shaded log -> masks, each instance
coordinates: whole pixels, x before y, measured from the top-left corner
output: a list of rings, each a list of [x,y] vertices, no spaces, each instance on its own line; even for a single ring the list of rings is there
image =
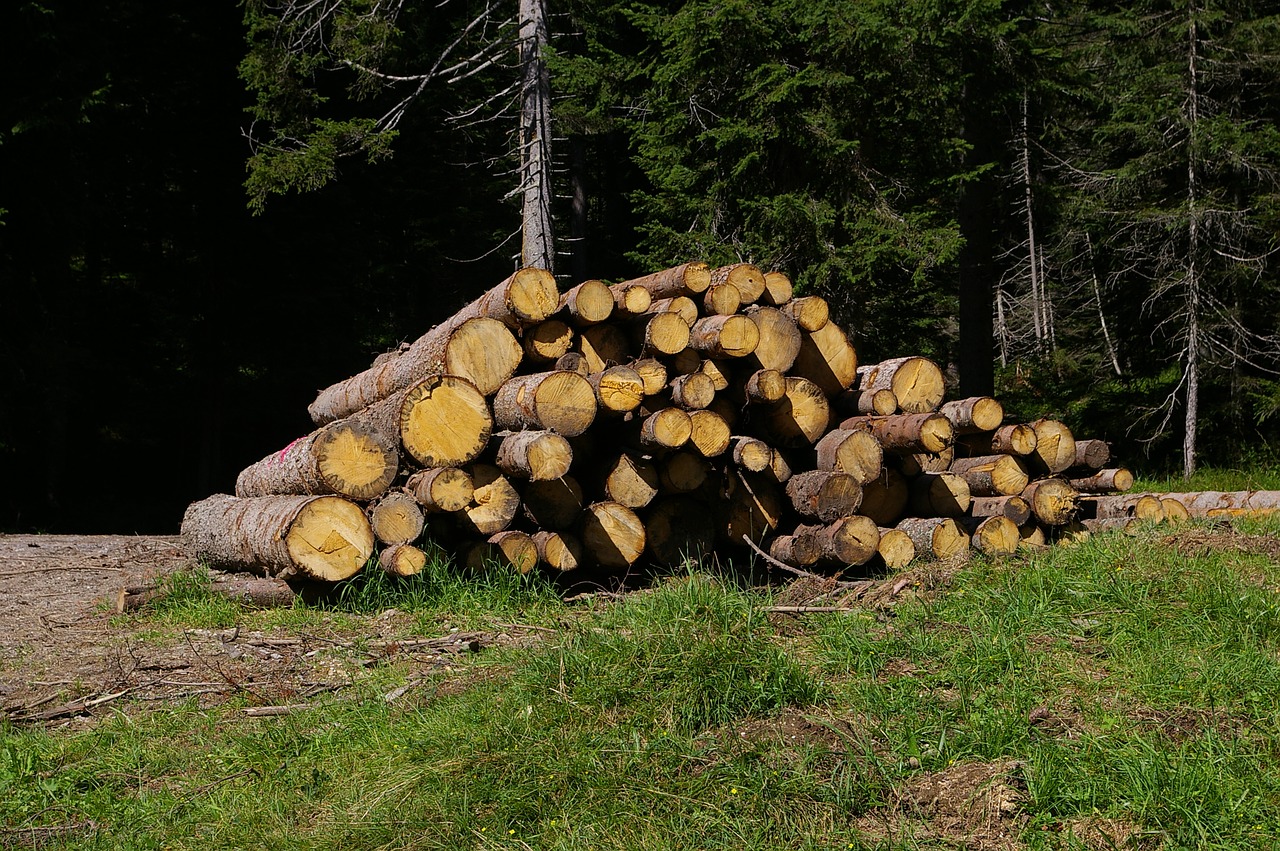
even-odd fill
[[[895,453],[890,455],[890,460],[895,463],[899,470],[906,476],[915,476],[925,472],[936,473],[949,471],[956,458],[954,446],[950,446],[937,453],[927,452],[905,453]]]
[[[583,565],[583,552],[581,543],[577,538],[566,533],[549,531],[534,532],[533,537],[539,561],[553,570],[564,572],[574,570]]]
[[[744,535],[757,545],[776,531],[790,508],[789,502],[777,484],[763,475],[747,473],[734,469],[727,472],[725,478],[726,500],[714,507],[720,510],[722,516],[718,525],[725,535],[727,542],[733,545],[742,545]]]
[[[502,437],[495,454],[495,464],[503,473],[516,478],[537,481],[558,479],[567,474],[573,460],[573,451],[567,439],[561,435],[551,431],[540,430],[509,433]]]
[[[617,323],[606,323],[586,329],[579,336],[576,342],[577,350],[585,360],[588,375],[601,372],[608,367],[629,362],[633,359],[627,335]]]
[[[1064,424],[1058,421],[1049,419],[1041,419],[1031,423],[1036,433],[1036,448],[1028,457],[1035,470],[1052,474],[1064,472],[1075,464],[1076,454],[1075,441],[1070,429]]]
[[[923,473],[909,481],[909,510],[919,516],[942,517],[957,517],[967,513],[971,503],[971,496],[969,488],[964,478],[958,474],[947,472],[939,473]]]
[[[780,447],[791,448],[811,445],[819,441],[827,432],[830,424],[830,408],[826,396],[818,385],[805,378],[791,376],[786,379],[786,392],[782,400],[763,409],[762,425],[770,438]]]
[[[683,494],[695,492],[706,482],[710,473],[708,462],[697,453],[686,451],[675,451],[667,454],[658,461],[659,474],[662,490],[670,494]]]
[[[765,442],[756,438],[745,436],[732,437],[731,443],[732,453],[731,457],[735,465],[749,472],[761,472],[769,468],[771,464],[774,450]]]
[[[976,433],[957,435],[955,443],[967,454],[976,455],[1005,454],[1023,456],[1031,455],[1036,449],[1036,433],[1032,426],[1025,424],[1014,424],[1005,426],[988,433]]]
[[[702,361],[698,371],[711,380],[714,391],[718,393],[727,389],[734,383],[733,372],[728,361],[720,361],[708,358]]]
[[[423,470],[412,475],[406,482],[406,489],[410,491],[425,511],[437,513],[460,511],[470,504],[474,493],[474,485],[470,475],[460,468],[446,467]]]
[[[856,429],[836,429],[827,433],[816,445],[816,469],[848,473],[860,484],[865,484],[880,476],[883,465],[883,449],[878,439],[868,431]]]
[[[794,292],[793,284],[789,276],[780,271],[773,270],[764,273],[765,285],[763,292],[758,300],[764,304],[777,307],[786,304],[792,300]]]
[[[554,367],[555,371],[567,371],[576,373],[586,377],[590,374],[588,362],[586,358],[582,353],[574,351],[570,351],[556,360]]]
[[[1003,516],[1014,522],[1018,527],[1030,522],[1032,515],[1030,503],[1020,495],[995,497],[974,497],[969,510],[972,516],[979,517]]]
[[[758,328],[758,341],[748,360],[763,369],[773,369],[785,373],[793,367],[799,355],[802,344],[802,333],[794,321],[776,308],[768,307],[751,307],[744,312]]]
[[[455,515],[463,529],[472,535],[485,538],[507,529],[511,524],[520,508],[521,500],[519,494],[498,467],[485,464],[475,464],[469,470],[474,486],[471,504]]]
[[[523,490],[522,512],[525,518],[536,526],[548,530],[565,530],[577,523],[585,505],[583,490],[575,478],[570,475],[557,480],[530,483]]]
[[[640,518],[630,509],[617,503],[607,501],[592,504],[584,510],[581,525],[581,537],[585,560],[607,568],[625,568],[635,563],[644,551],[646,540],[646,530]]]
[[[650,506],[645,522],[648,553],[655,563],[665,566],[676,566],[689,561],[695,563],[714,551],[715,537],[712,516],[704,503],[689,497],[661,497]]]
[[[658,493],[660,486],[660,477],[656,464],[650,459],[635,453],[624,452],[608,465],[604,482],[604,492],[609,500],[632,509],[639,508],[649,504]]]
[[[851,387],[857,379],[858,365],[856,350],[850,342],[845,331],[833,322],[829,321],[818,330],[801,332],[801,347],[791,371],[795,375],[803,376],[818,385],[828,396],[833,396]]]
[[[886,466],[875,479],[863,485],[863,499],[859,509],[860,513],[874,520],[878,526],[893,526],[900,520],[906,510],[910,494],[907,480],[896,470]]]
[[[861,390],[852,389],[843,391],[832,398],[832,407],[844,416],[869,415],[887,416],[896,413],[898,409],[897,397],[888,389],[870,390]]]
[[[474,544],[467,549],[464,564],[467,569],[477,572],[483,572],[489,570],[514,570],[521,574],[527,574],[536,567],[539,559],[537,547],[532,536],[524,532],[511,530],[494,533],[487,540]]]
[[[793,475],[785,486],[785,491],[795,511],[804,517],[831,523],[856,511],[862,501],[862,489],[859,483],[848,473],[824,471],[809,471]]]
[[[707,458],[717,457],[728,451],[731,438],[731,428],[719,414],[709,410],[696,410],[689,413],[690,424],[691,428],[689,442],[700,454]]]
[[[1072,466],[1100,470],[1107,464],[1111,456],[1110,448],[1106,441],[1093,439],[1075,440],[1075,457]]]

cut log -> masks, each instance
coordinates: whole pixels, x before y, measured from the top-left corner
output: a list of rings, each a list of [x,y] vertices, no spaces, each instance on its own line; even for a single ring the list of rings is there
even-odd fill
[[[1110,447],[1105,441],[1093,439],[1075,440],[1075,456],[1072,466],[1100,470],[1107,464],[1111,456]]]
[[[464,510],[455,515],[464,530],[475,536],[485,538],[507,529],[515,518],[521,503],[520,495],[498,467],[485,464],[476,464],[469,469],[474,485],[472,501]]]
[[[1134,478],[1132,473],[1126,468],[1101,469],[1091,475],[1079,477],[1073,476],[1068,478],[1069,483],[1081,493],[1090,494],[1106,494],[1127,491],[1133,486]]]
[[[675,451],[667,454],[658,461],[659,474],[662,490],[669,494],[685,494],[695,492],[707,481],[709,474],[708,462],[697,453],[686,451]]]
[[[895,453],[889,457],[895,461],[900,472],[907,476],[915,476],[925,472],[933,473],[946,472],[950,470],[956,458],[954,446],[950,446],[939,452]]]
[[[971,503],[971,496],[968,485],[963,477],[955,473],[943,472],[941,473],[923,473],[909,481],[909,510],[918,516],[937,517],[959,517],[967,512]]]
[[[1033,521],[1019,526],[1020,541],[1018,549],[1033,551],[1046,547],[1048,542],[1044,527]]]
[[[868,431],[844,429],[836,429],[827,433],[816,445],[816,469],[847,473],[860,485],[864,485],[880,476],[883,465],[883,449],[878,439]]]
[[[573,451],[567,439],[561,435],[551,431],[540,430],[509,433],[502,437],[496,452],[495,464],[504,473],[515,478],[539,481],[558,479],[567,474],[573,460]]]
[[[384,572],[392,576],[405,577],[416,575],[425,568],[427,561],[427,554],[419,548],[408,543],[387,546],[379,555],[379,563]]]
[[[575,336],[569,325],[557,319],[550,319],[526,330],[521,341],[525,357],[529,363],[548,365],[553,364],[570,351]]]
[[[886,452],[905,453],[923,452],[938,453],[951,446],[954,436],[954,428],[947,418],[938,413],[893,414],[886,417],[860,416],[848,418],[840,423],[840,429],[869,431],[879,440]]]
[[[641,445],[647,448],[660,449],[675,449],[687,444],[692,433],[692,421],[688,413],[678,408],[667,407],[648,415],[641,424],[639,435]]]
[[[667,387],[669,377],[667,367],[659,360],[652,358],[645,358],[631,363],[631,367],[641,378],[643,385],[643,393],[647,396],[653,396],[663,391]]]
[[[669,387],[673,404],[687,411],[693,411],[707,408],[715,398],[715,381],[708,375],[701,371],[677,376],[671,381]]]
[[[793,507],[801,516],[831,524],[840,518],[851,515],[858,509],[862,499],[862,487],[852,476],[846,473],[826,471],[809,471],[793,475],[786,485],[786,493]]]
[[[868,390],[887,389],[895,393],[900,411],[919,414],[934,411],[942,401],[944,394],[944,381],[941,369],[932,361],[926,358],[913,356],[893,359],[858,368],[859,388],[864,391]]]
[[[398,425],[402,447],[419,463],[428,468],[458,466],[471,462],[483,452],[492,433],[493,419],[488,403],[479,389],[465,379],[445,375],[428,377],[407,389],[398,408]],[[380,403],[365,413],[369,415],[386,403]]]
[[[705,315],[728,315],[736,313],[741,305],[741,295],[736,286],[730,283],[712,284],[703,295],[702,304]]]
[[[648,312],[649,315],[655,315],[659,313],[673,313],[679,315],[684,322],[690,327],[696,322],[700,315],[697,303],[693,299],[682,296],[655,301]]]
[[[564,533],[544,530],[534,533],[533,537],[539,561],[553,570],[564,572],[572,571],[583,565],[583,553],[580,541],[574,536]]]
[[[278,578],[241,575],[223,575],[215,574],[207,588],[210,593],[230,600],[245,608],[287,608],[293,606],[297,595],[289,584]],[[169,593],[169,589],[152,585],[140,586],[131,586],[120,589],[115,600],[115,611],[119,613],[135,612],[143,609],[153,602],[164,597]]]
[[[723,512],[720,527],[723,531],[727,542],[734,545],[742,545],[744,536],[757,545],[776,532],[790,508],[789,502],[777,484],[762,474],[755,475],[732,469],[725,477],[726,499],[722,504],[715,506]]]
[[[660,477],[656,464],[650,459],[635,453],[623,452],[608,466],[604,482],[604,491],[609,500],[632,509],[639,508],[649,504],[658,493],[660,486]]]
[[[857,379],[858,365],[856,350],[850,342],[845,331],[833,322],[829,321],[816,331],[802,332],[800,349],[791,372],[815,382],[828,395],[833,396],[851,387]]]
[[[758,328],[758,341],[748,359],[763,369],[772,369],[785,373],[793,367],[800,353],[802,342],[802,333],[793,320],[775,307],[753,307],[744,312]]]
[[[676,566],[689,562],[697,563],[706,555],[713,552],[715,544],[714,526],[710,513],[704,504],[690,497],[661,497],[648,508],[646,523],[646,545],[651,558],[655,563],[665,566]]]
[[[898,570],[907,566],[914,560],[916,555],[915,544],[907,533],[894,528],[879,528],[880,538],[876,552],[886,567],[892,570]]]
[[[689,262],[676,267],[624,282],[645,287],[651,294],[654,299],[662,299],[699,294],[707,290],[711,283],[711,272],[704,262]]]
[[[709,358],[702,361],[699,371],[711,380],[714,391],[718,393],[729,388],[734,381],[733,372],[726,361],[719,361]]]
[[[315,495],[334,494],[358,500],[372,499],[387,491],[399,467],[398,433],[389,433],[357,420],[339,420],[315,431],[243,470],[236,480],[236,495],[242,497],[264,496],[275,494]]]
[[[459,511],[464,509],[471,503],[474,492],[474,485],[470,475],[463,469],[451,467],[444,467],[419,471],[411,476],[406,483],[406,488],[412,493],[419,504],[426,512],[441,513]]]
[[[557,480],[530,483],[524,488],[522,509],[524,517],[536,526],[549,530],[566,530],[576,524],[585,506],[583,490],[575,478],[567,476]]]
[[[990,433],[976,433],[957,435],[956,444],[962,447],[966,453],[972,455],[1007,454],[1021,456],[1031,455],[1036,449],[1036,433],[1032,426],[1025,424],[1012,424],[1000,428]]]
[[[1166,521],[1173,523],[1180,523],[1190,519],[1190,511],[1187,507],[1181,500],[1171,496],[1166,496],[1161,498],[1161,504],[1165,514]]]
[[[560,357],[555,363],[554,368],[557,371],[564,371],[575,372],[585,377],[590,375],[588,362],[585,356],[579,352],[571,351]]]
[[[588,280],[572,288],[561,296],[559,306],[567,315],[570,323],[579,328],[587,327],[604,322],[612,315],[615,305],[613,293],[603,281],[595,280]]]
[[[824,525],[797,526],[795,537],[810,536],[817,544],[819,555],[816,563],[843,567],[858,566],[868,563],[877,553],[881,534],[875,523],[868,516],[852,515],[838,518]]]
[[[833,408],[845,416],[868,415],[888,416],[897,412],[898,408],[897,400],[892,391],[885,389],[863,391],[851,389],[843,391],[832,398]]]
[[[739,291],[742,305],[754,303],[762,296],[766,285],[764,274],[759,268],[751,264],[741,263],[716,268],[711,271],[711,285],[726,283],[733,284]]]
[[[626,363],[632,360],[631,349],[626,334],[618,324],[606,323],[586,329],[579,336],[576,342],[578,352],[584,357],[588,374],[598,373],[611,366]]]
[[[525,328],[543,321],[549,317],[559,308],[560,296],[553,276],[546,270],[526,267],[518,271],[455,314],[451,321],[476,317],[485,317],[499,321],[513,328]]]
[[[825,299],[818,296],[806,296],[793,299],[780,307],[783,313],[793,319],[801,330],[811,332],[821,329],[829,320],[829,306]]]
[[[789,276],[782,272],[774,270],[765,273],[765,288],[758,300],[764,304],[777,307],[786,304],[792,300],[794,292],[793,284]]]
[[[986,497],[1020,495],[1031,481],[1023,464],[1018,457],[1009,455],[990,455],[967,458],[958,458],[953,460],[950,471],[964,478],[972,495]]]
[[[828,431],[831,415],[827,397],[819,386],[806,378],[792,376],[786,379],[786,392],[782,400],[766,407],[763,413],[763,427],[779,447],[792,448],[812,445],[819,441]]]
[[[630,509],[618,503],[605,501],[587,506],[583,514],[581,537],[585,559],[606,568],[620,569],[628,567],[636,562],[644,552],[646,541],[646,530],[640,518]]]
[[[1164,494],[1132,494],[1119,497],[1087,497],[1081,500],[1081,513],[1085,519],[1098,519],[1129,518],[1146,521],[1163,521],[1166,515],[1163,500]]]
[[[415,542],[421,537],[425,527],[425,520],[422,509],[415,496],[405,490],[393,490],[369,505],[367,511],[371,527],[376,539],[385,545],[408,544]]]
[[[786,377],[782,372],[774,369],[760,369],[752,373],[743,384],[744,393],[746,401],[752,404],[771,404],[781,401],[786,395],[787,388]]]
[[[784,484],[790,480],[794,473],[792,468],[783,453],[775,448],[773,452],[769,468],[763,473],[767,478],[778,484]]]
[[[189,505],[184,515],[181,530],[187,555],[214,568],[261,573],[283,579],[309,578],[333,582],[351,577],[362,568],[374,552],[374,536],[362,507],[344,498],[333,496],[269,496],[249,498],[216,495]]]
[[[720,415],[711,410],[693,410],[689,414],[691,428],[689,442],[703,457],[710,458],[718,457],[728,451],[732,434],[730,427]]]
[[[749,472],[761,472],[768,469],[772,463],[773,449],[765,442],[756,438],[745,436],[738,436],[731,439],[732,458],[735,465]]]
[[[907,507],[910,494],[907,481],[897,470],[885,466],[877,478],[863,485],[863,501],[858,511],[876,522],[878,526],[893,526],[901,519]]]
[[[476,572],[484,572],[491,569],[506,570],[513,569],[521,574],[527,574],[536,567],[539,559],[537,547],[531,535],[524,532],[511,530],[496,533],[483,542],[473,545],[468,549],[465,560],[465,567]]]
[[[531,429],[550,430],[567,437],[577,436],[586,431],[595,418],[597,407],[595,392],[589,381],[576,373],[564,371],[550,371],[513,378],[501,387],[494,396],[493,405],[495,419],[501,428],[510,430]]]
[[[1076,454],[1075,441],[1070,429],[1064,424],[1058,421],[1049,419],[1041,419],[1031,423],[1036,433],[1036,448],[1028,457],[1036,470],[1053,474],[1064,472],[1075,464]]]
[[[1158,498],[1177,500],[1185,507],[1191,517],[1236,517],[1249,516],[1264,517],[1280,513],[1280,491],[1269,490],[1227,492],[1217,491],[1185,492],[1150,494]],[[1102,512],[1104,505],[1111,511],[1117,511],[1147,494],[1128,494],[1120,496],[1100,496],[1092,499]]]
[[[740,314],[725,316],[708,316],[696,321],[689,331],[688,347],[709,357],[744,357],[754,351],[760,340],[760,332],[755,323],[747,316]]]
[[[619,365],[610,367],[588,377],[601,410],[613,413],[623,413],[635,410],[642,403],[645,393],[645,383],[643,378],[634,368]]]
[[[1021,495],[1030,504],[1032,512],[1038,522],[1051,526],[1062,525],[1074,519],[1078,504],[1078,492],[1064,480],[1056,478],[1049,478],[1032,482]]]
[[[643,286],[624,282],[610,287],[615,304],[614,314],[621,318],[627,318],[639,316],[648,311],[652,304],[653,298],[649,290]]]
[[[692,333],[690,327],[678,314],[668,312],[648,315],[639,330],[638,339],[640,352],[643,356],[674,355],[684,350],[690,345]]]
[[[972,548],[990,556],[1012,555],[1017,551],[1022,539],[1017,524],[1005,516],[991,516],[986,518],[972,517],[960,518],[961,525],[970,536]]]
[[[938,411],[952,422],[957,434],[993,431],[1000,427],[1004,414],[1003,405],[996,399],[984,396],[979,396],[943,403]]]
[[[782,535],[773,538],[769,543],[768,551],[771,558],[793,567],[802,568],[815,564],[821,556],[820,542],[815,534],[798,534]],[[825,528],[816,525],[814,529]]]
[[[396,393],[429,376],[447,374],[468,380],[484,395],[491,394],[515,372],[523,357],[523,349],[511,331],[499,321],[482,317],[474,318],[458,323],[455,319],[428,332],[406,350],[353,377],[326,388],[307,409],[315,423],[323,424],[348,416]]]
[[[908,518],[901,521],[895,528],[905,533],[911,538],[918,556],[943,560],[967,554],[970,548],[970,539],[954,518]]]
[[[1018,526],[1023,526],[1031,520],[1032,516],[1030,503],[1020,495],[1014,496],[990,497],[975,497],[972,501],[970,507],[970,514],[975,517],[1003,516],[1011,520]]]

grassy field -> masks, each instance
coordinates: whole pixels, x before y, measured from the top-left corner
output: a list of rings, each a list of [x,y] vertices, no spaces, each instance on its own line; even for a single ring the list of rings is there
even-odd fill
[[[356,587],[334,607],[248,613],[205,594],[198,576],[177,581],[160,607],[124,621],[145,641],[163,642],[187,627],[253,629],[284,635],[324,628],[355,635],[391,605],[405,634],[435,636],[457,629],[522,630],[527,639],[425,668],[408,655],[358,670],[347,689],[314,697],[306,709],[277,717],[248,718],[249,693],[204,709],[194,699],[171,705],[122,703],[89,729],[8,728],[0,731],[0,847],[159,849],[257,848],[470,849],[1256,848],[1280,845],[1280,523],[1239,521],[1105,536],[1024,557],[915,571],[901,589],[833,613],[781,614],[770,607],[796,598],[795,588],[745,588],[732,574],[688,573],[626,597],[563,601],[546,581],[494,577],[482,583],[463,582],[438,564],[419,582]]]

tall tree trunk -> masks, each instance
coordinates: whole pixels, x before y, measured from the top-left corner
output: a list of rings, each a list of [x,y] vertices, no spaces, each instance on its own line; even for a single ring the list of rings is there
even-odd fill
[[[544,56],[548,38],[546,0],[520,0],[520,58],[522,73],[522,86],[520,128],[521,186],[523,194],[523,220],[522,265],[553,271],[555,252],[551,217],[552,191],[550,93],[549,74]]]
[[[1189,7],[1188,42],[1188,73],[1189,95],[1187,100],[1189,129],[1187,166],[1188,172],[1188,211],[1187,318],[1186,361],[1185,369],[1186,391],[1185,422],[1183,447],[1184,477],[1188,479],[1195,473],[1198,408],[1200,328],[1199,317],[1201,304],[1199,255],[1200,245],[1198,198],[1199,190],[1197,167],[1197,152],[1199,111],[1198,60],[1198,38],[1195,3]]]

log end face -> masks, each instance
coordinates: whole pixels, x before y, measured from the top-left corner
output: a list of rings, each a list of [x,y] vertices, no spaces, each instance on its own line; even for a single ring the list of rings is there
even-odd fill
[[[512,313],[522,325],[540,323],[555,312],[559,305],[559,293],[553,276],[547,270],[532,268],[523,268],[513,275],[506,293],[506,300]]]
[[[574,372],[556,371],[537,384],[533,403],[543,427],[566,437],[575,437],[585,433],[596,418],[597,402],[595,390],[587,379]]]
[[[486,399],[479,389],[469,381],[451,374],[425,379],[407,392],[401,407],[400,418],[401,441],[405,449],[424,467],[453,467],[468,463],[478,457],[487,444],[493,428],[493,418]]]
[[[290,557],[301,573],[310,577],[332,582],[348,579],[359,571],[374,553],[374,537],[369,521],[358,505],[340,497],[320,497],[310,501],[304,506],[286,532],[284,538]]]
[[[370,500],[382,495],[390,486],[399,469],[399,455],[397,446],[381,432],[365,424],[357,422],[331,426],[315,441],[314,450],[321,479],[333,493],[358,500]]]
[[[496,320],[485,317],[477,317],[464,322],[449,336],[443,359],[443,372],[469,380],[484,395],[492,394],[513,375],[521,362],[524,352],[521,344],[506,326]]]

